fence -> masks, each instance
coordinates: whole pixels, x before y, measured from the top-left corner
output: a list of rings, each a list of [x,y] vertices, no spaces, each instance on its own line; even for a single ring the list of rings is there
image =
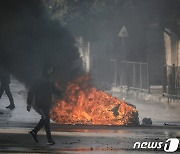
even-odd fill
[[[93,75],[94,83],[98,88],[102,89],[106,89],[111,87],[112,86],[124,86],[128,88],[128,89],[132,89],[147,90],[149,93],[150,91],[149,84],[149,80],[148,63],[137,62],[125,61],[120,61],[112,59],[98,59],[94,58],[91,72]]]
[[[119,68],[117,73],[119,74],[119,80],[117,84],[119,84],[121,86],[127,86],[128,89],[142,89],[146,90],[150,93],[149,77],[148,64],[148,63],[137,62],[123,61],[119,64]]]
[[[105,90],[110,89],[112,85],[115,81],[114,74],[116,71],[115,72],[115,67],[114,63],[111,62],[110,59],[93,58],[92,60],[91,58],[91,74],[93,77],[93,83],[97,88]]]
[[[170,66],[164,65],[163,68],[163,92],[169,95],[176,96],[178,96],[179,98],[180,94],[180,66],[174,66],[176,65]]]
[[[113,86],[121,86],[126,87],[129,89],[133,89],[146,90],[150,93],[149,70],[149,68],[148,63],[140,62],[124,61],[120,61],[112,59],[100,59],[94,58],[91,65],[92,65],[93,69],[92,68],[91,72],[93,75],[94,82],[97,87],[101,89],[108,89],[112,87]],[[163,89],[163,93],[164,93],[171,96],[180,96],[180,66],[170,66],[164,65],[162,70],[163,74],[162,83]]]

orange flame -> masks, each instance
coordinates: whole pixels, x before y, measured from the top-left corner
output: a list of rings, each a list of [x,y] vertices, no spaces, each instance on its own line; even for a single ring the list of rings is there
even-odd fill
[[[138,118],[138,113],[136,109],[134,107],[127,104],[123,101],[113,97],[110,95],[100,90],[98,90],[94,87],[90,88],[90,77],[88,76],[81,76],[68,84],[66,89],[64,98],[61,100],[57,100],[50,113],[50,115],[52,120],[59,124],[75,124],[98,125],[136,125],[139,123]]]

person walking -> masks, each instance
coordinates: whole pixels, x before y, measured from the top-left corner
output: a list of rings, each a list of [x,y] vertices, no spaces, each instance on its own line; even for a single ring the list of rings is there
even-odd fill
[[[45,126],[45,128],[47,139],[47,144],[51,145],[55,144],[55,143],[51,135],[50,126],[50,116],[49,114],[52,103],[52,95],[53,93],[59,96],[62,96],[62,91],[58,90],[51,79],[52,75],[54,71],[54,66],[50,65],[46,65],[44,69],[43,77],[34,84],[30,90],[28,94],[27,103],[27,111],[30,111],[32,105],[33,99],[34,97],[35,101],[35,105],[34,108],[41,116],[41,118],[39,122],[34,129],[29,132],[29,134],[36,143],[38,143],[39,142],[37,136],[39,130],[44,126]]]

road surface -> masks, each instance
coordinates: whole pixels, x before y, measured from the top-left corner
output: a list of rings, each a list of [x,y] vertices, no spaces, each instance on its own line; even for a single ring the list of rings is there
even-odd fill
[[[26,110],[26,105],[27,89],[23,85],[16,80],[13,79],[11,86],[12,93],[15,101],[16,107],[13,111],[5,108],[9,103],[9,101],[5,93],[2,97],[0,101],[0,111],[5,113],[2,115],[0,115],[0,153],[82,153],[103,154],[110,153],[114,154],[119,153],[129,154],[130,153],[134,154],[139,153],[166,153],[161,149],[146,150],[133,149],[134,142],[158,142],[162,141],[165,142],[169,138],[180,137],[180,118],[179,114],[180,108],[180,103],[174,103],[170,104],[167,102],[161,102],[146,101],[135,98],[134,97],[117,93],[111,94],[114,96],[123,99],[128,102],[135,105],[139,112],[140,123],[144,117],[151,118],[153,122],[152,126],[125,127],[115,126],[93,126],[71,125],[58,125],[52,122],[52,133],[56,144],[52,146],[46,145],[46,138],[44,130],[40,130],[38,137],[40,144],[33,143],[29,135],[28,136],[28,131],[32,129],[39,120],[40,117],[33,109],[29,114]],[[176,153],[180,153],[179,148]],[[164,123],[169,124],[164,126]]]

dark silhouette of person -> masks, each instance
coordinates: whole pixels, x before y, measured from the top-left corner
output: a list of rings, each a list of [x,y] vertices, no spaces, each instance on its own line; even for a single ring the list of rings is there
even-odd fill
[[[10,103],[10,105],[5,108],[7,108],[11,109],[11,110],[15,108],[14,100],[10,91],[10,86],[9,88],[10,80],[10,74],[8,72],[1,69],[0,72],[0,80],[1,84],[0,89],[0,99],[2,95],[4,91],[5,91],[5,92],[9,99]]]
[[[54,71],[54,66],[47,64],[49,65],[45,65],[43,77],[34,84],[30,90],[28,94],[27,103],[27,111],[30,111],[32,105],[33,99],[34,97],[35,103],[34,108],[41,116],[41,118],[39,122],[33,130],[29,132],[30,135],[35,142],[38,143],[37,134],[40,129],[44,126],[45,126],[45,128],[47,139],[47,144],[51,145],[55,144],[54,140],[52,138],[50,128],[50,118],[49,114],[52,103],[52,95],[53,93],[59,96],[62,96],[62,91],[57,89],[51,78]]]

